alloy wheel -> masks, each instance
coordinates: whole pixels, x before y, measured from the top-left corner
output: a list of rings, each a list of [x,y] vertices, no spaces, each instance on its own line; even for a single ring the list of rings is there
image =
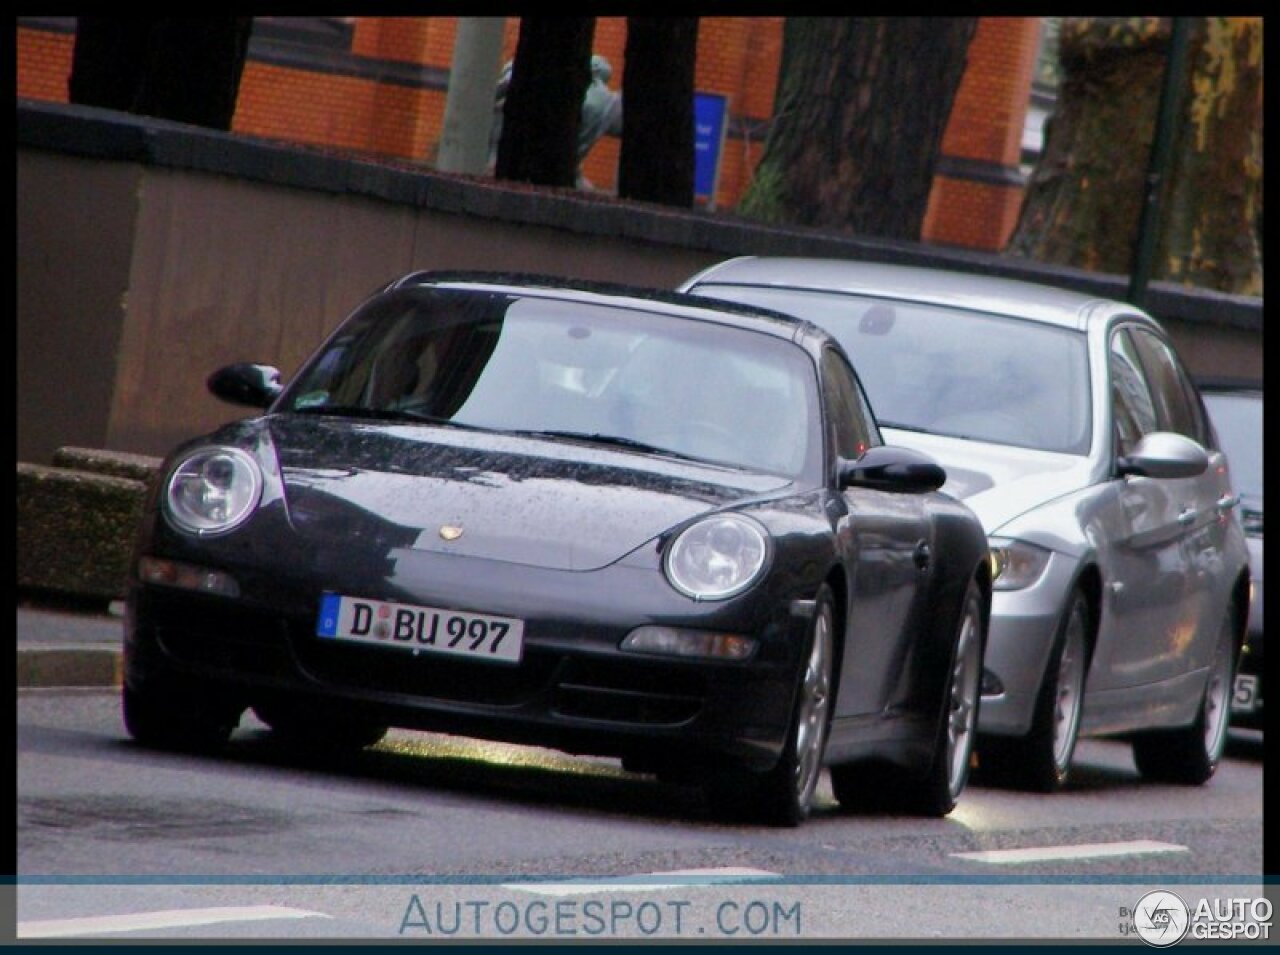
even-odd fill
[[[822,603],[814,623],[813,638],[800,689],[801,697],[795,730],[796,736],[795,791],[800,805],[807,806],[816,788],[821,769],[827,723],[827,713],[830,702],[831,676],[832,617],[831,604]]]
[[[966,777],[973,747],[977,711],[981,664],[981,656],[979,608],[970,601],[959,635],[952,675],[947,733],[947,754],[949,769],[948,783],[952,796],[958,796]]]

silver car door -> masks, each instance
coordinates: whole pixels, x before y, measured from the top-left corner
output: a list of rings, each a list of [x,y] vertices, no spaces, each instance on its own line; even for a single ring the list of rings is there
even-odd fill
[[[1090,675],[1090,691],[1146,685],[1174,677],[1183,670],[1186,650],[1195,633],[1195,616],[1189,613],[1191,563],[1189,557],[1187,512],[1194,509],[1194,480],[1128,476],[1113,480],[1115,498],[1109,510],[1108,532],[1100,558],[1108,589],[1097,649]],[[1160,429],[1155,402],[1139,356],[1127,329],[1121,328],[1113,331],[1108,357],[1114,433],[1114,456],[1129,452],[1142,436]]]
[[[1203,408],[1172,347],[1152,330],[1140,327],[1131,333],[1152,387],[1160,429],[1182,434],[1206,448],[1210,453],[1209,467],[1199,475],[1169,483],[1178,503],[1180,521],[1184,528],[1183,546],[1190,571],[1178,626],[1192,629],[1196,637],[1193,650],[1181,656],[1184,671],[1205,665],[1213,648],[1232,585],[1224,559],[1231,509],[1234,503],[1225,456],[1214,447]]]

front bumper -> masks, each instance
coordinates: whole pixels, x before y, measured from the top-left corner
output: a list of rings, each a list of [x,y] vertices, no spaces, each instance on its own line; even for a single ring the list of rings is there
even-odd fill
[[[737,610],[694,603],[649,583],[640,568],[618,565],[585,575],[407,553],[398,562],[396,586],[371,594],[369,582],[358,595],[520,617],[525,620],[525,653],[517,666],[317,638],[315,634],[321,589],[351,592],[348,586],[331,587],[242,574],[242,598],[230,599],[153,585],[135,585],[130,596],[125,645],[125,681],[131,686],[195,687],[214,691],[242,706],[294,701],[389,725],[546,746],[576,753],[640,757],[665,763],[730,763],[766,770],[779,759],[790,718],[807,619],[786,601],[744,600]],[[656,622],[742,632],[760,641],[752,658],[742,663],[666,658],[620,651],[619,643],[635,627]],[[684,620],[652,611],[664,603],[687,614]]]
[[[1039,581],[1024,590],[993,592],[987,647],[984,658],[984,686],[980,704],[978,726],[981,733],[1002,736],[1024,736],[1030,731],[1036,702],[1076,569],[1076,562],[1054,551]]]

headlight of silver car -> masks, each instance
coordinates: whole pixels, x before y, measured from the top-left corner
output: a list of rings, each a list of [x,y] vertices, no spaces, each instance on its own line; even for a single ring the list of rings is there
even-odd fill
[[[755,521],[742,515],[727,513],[706,518],[692,525],[679,534],[667,549],[664,566],[668,580],[680,592],[697,600],[716,600],[728,598],[747,589],[761,575],[768,553],[768,539],[766,530]]]
[[[257,462],[245,451],[231,447],[207,447],[192,452],[174,468],[168,481],[164,501],[164,512],[171,524],[181,531],[202,536],[211,536],[228,532],[246,520],[258,505],[262,490],[262,474]]]
[[[1021,541],[993,538],[989,540],[993,589],[1006,591],[1023,589],[1035,583],[1044,572],[1052,553],[1046,549]]]

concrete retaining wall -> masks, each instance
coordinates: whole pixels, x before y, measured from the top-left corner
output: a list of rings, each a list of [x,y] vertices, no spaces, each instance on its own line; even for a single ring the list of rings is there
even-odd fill
[[[1058,268],[998,255],[804,229],[768,228],[727,214],[681,210],[435,173],[409,162],[380,163],[90,108],[22,102],[18,103],[18,459],[46,463],[56,448],[70,444],[155,455],[244,413],[207,395],[204,380],[216,367],[239,360],[280,366],[287,379],[325,335],[378,285],[416,269],[500,269],[672,288],[706,265],[739,254],[809,255],[900,262],[1036,280],[1111,297],[1125,296],[1125,278]],[[1168,327],[1195,374],[1261,375],[1261,301],[1156,284],[1146,304]]]

